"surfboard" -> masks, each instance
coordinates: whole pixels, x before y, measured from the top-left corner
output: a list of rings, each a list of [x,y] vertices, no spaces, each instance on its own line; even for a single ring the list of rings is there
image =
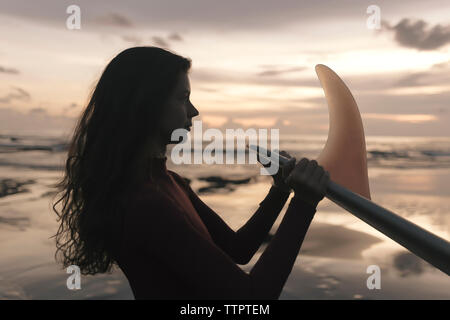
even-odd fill
[[[358,106],[349,89],[336,73],[327,66],[319,64],[315,69],[324,91],[329,111],[329,129],[327,141],[316,161],[330,173],[330,179],[325,196],[345,209],[429,263],[450,276],[450,245],[448,241],[437,236],[371,201],[367,167],[367,159],[364,129]],[[248,146],[256,152],[259,149],[255,146]],[[280,156],[281,162],[287,163],[287,159]],[[268,155],[267,149],[260,156]]]
[[[330,68],[322,64],[318,64],[315,68],[318,77],[324,92],[329,112],[329,129],[327,141],[317,160],[320,165],[330,173],[330,177],[333,181],[366,198],[371,200],[367,164],[367,156],[364,129],[361,116],[356,102],[352,94],[349,89],[340,77]]]

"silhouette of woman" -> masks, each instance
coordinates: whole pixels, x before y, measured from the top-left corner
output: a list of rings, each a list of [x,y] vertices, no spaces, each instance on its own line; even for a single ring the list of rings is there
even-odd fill
[[[79,266],[82,274],[108,273],[114,265],[118,265],[126,275],[136,299],[277,299],[290,273],[318,204],[323,199],[329,175],[316,161],[305,158],[298,162],[285,152],[280,152],[291,160],[273,176],[274,183],[254,214],[239,230],[234,231],[209,207],[200,199],[182,177],[166,167],[166,147],[170,142],[171,132],[176,129],[189,127],[199,113],[189,100],[190,87],[188,73],[192,61],[158,47],[135,47],[122,51],[106,66],[76,127],[69,148],[64,177],[57,185],[61,197],[52,205],[60,223],[56,236],[56,257],[65,267],[74,264]],[[250,272],[246,273],[238,265],[248,263],[265,239],[289,196],[292,187],[295,193],[276,233]],[[60,202],[63,206],[59,212],[56,207]]]

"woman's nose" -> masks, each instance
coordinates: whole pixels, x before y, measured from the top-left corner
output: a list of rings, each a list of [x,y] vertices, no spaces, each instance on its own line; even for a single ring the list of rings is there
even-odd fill
[[[199,113],[199,112],[192,103],[190,103],[191,107],[190,109],[190,113],[189,115],[190,117],[194,117],[200,114]]]

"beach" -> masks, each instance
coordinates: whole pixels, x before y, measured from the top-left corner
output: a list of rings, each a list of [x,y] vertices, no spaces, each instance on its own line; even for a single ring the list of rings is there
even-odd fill
[[[66,150],[65,141],[57,137],[27,137],[8,133],[0,136],[0,299],[134,299],[127,280],[119,269],[109,274],[81,277],[81,290],[69,290],[65,284],[70,275],[54,261],[55,245],[53,236],[57,229],[56,215],[50,206],[54,190],[51,186],[62,177]],[[294,266],[279,299],[450,299],[450,277],[427,263],[326,198],[319,205]],[[445,239],[450,239],[450,138],[367,137],[369,179],[372,201],[394,212]],[[168,156],[168,168],[188,179],[194,191],[236,231],[249,219],[270,189],[272,179],[259,173],[260,165],[174,165]],[[287,151],[299,159],[303,156],[315,159],[325,142],[324,137],[292,136],[281,138],[280,149]],[[381,273],[381,289],[369,289],[367,268],[373,265],[379,266]],[[241,268],[248,273],[266,247],[266,241],[249,263]],[[269,234],[275,233],[289,203],[289,199]]]

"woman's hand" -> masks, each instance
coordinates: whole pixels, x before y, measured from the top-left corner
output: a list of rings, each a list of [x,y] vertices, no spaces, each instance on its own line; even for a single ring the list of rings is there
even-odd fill
[[[294,168],[295,166],[296,159],[295,157],[291,157],[286,151],[283,150],[279,152],[279,155],[283,156],[289,159],[289,162],[283,166],[280,163],[280,167],[276,174],[272,175],[273,181],[273,185],[283,191],[291,193],[291,188],[285,181],[285,180],[289,175]],[[270,163],[266,164],[262,164],[259,157],[259,153],[257,153],[257,160],[265,167],[269,167]]]
[[[324,198],[330,178],[329,172],[324,170],[324,168],[318,164],[316,160],[310,160],[306,158],[302,158],[295,166],[286,179],[286,183],[294,189],[295,197],[298,197],[315,207]]]

